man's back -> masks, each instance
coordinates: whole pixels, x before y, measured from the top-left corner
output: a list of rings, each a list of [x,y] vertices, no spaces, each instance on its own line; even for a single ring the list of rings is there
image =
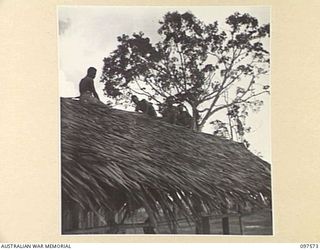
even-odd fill
[[[178,114],[177,119],[177,124],[183,126],[190,128],[191,128],[192,124],[192,118],[190,114],[188,114],[190,113],[186,111],[182,111]]]
[[[156,117],[157,116],[154,108],[152,104],[144,99],[140,101],[139,101],[136,107],[136,111],[142,111],[142,112],[154,117]]]
[[[94,82],[92,77],[86,76],[80,81],[79,86],[80,95],[82,95],[87,92],[90,92],[93,96],[99,100],[100,100],[97,93],[96,92],[94,85]]]
[[[80,94],[84,94],[87,91],[91,91],[89,92],[93,93],[93,85],[94,87],[93,79],[87,76],[85,77],[80,81],[79,88]]]

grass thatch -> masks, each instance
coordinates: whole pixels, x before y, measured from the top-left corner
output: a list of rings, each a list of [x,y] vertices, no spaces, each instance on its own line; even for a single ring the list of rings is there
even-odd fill
[[[169,218],[174,218],[173,206],[184,209],[185,214],[198,215],[200,210],[209,212],[220,211],[230,203],[241,204],[248,202],[255,206],[265,206],[264,198],[271,200],[271,187],[270,164],[264,161],[247,150],[243,145],[208,134],[193,132],[184,128],[166,123],[159,118],[155,119],[143,114],[99,107],[81,106],[79,101],[61,98],[61,151],[63,199],[75,201],[87,208],[94,209],[102,207],[111,211],[118,211],[125,203],[126,208],[132,209],[142,206],[146,208],[147,212],[157,214],[160,210]]]

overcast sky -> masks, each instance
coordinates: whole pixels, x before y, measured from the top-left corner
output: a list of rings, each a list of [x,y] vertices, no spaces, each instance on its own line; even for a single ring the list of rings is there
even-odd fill
[[[91,66],[97,68],[97,76],[95,80],[95,86],[99,95],[104,102],[109,99],[103,96],[103,83],[99,82],[101,71],[103,64],[103,58],[108,56],[117,46],[117,36],[124,34],[131,35],[135,32],[143,31],[147,37],[151,38],[151,42],[156,42],[160,39],[157,31],[160,26],[158,23],[167,11],[177,11],[181,12],[190,11],[198,18],[206,23],[211,23],[218,20],[219,24],[224,23],[226,18],[237,11],[241,13],[248,13],[257,18],[260,24],[265,24],[270,23],[270,9],[266,6],[262,7],[252,6],[232,6],[223,7],[208,6],[194,7],[195,6],[146,7],[92,6],[89,7],[61,6],[58,9],[59,33],[59,64],[60,96],[67,97],[79,96],[78,86],[79,82],[86,74],[87,68]],[[246,139],[251,143],[251,150],[256,153],[260,152],[265,160],[271,162],[270,105],[270,96],[265,96],[262,98],[265,103],[261,111],[257,114],[253,113],[247,119],[247,124],[252,127],[252,132],[246,135]],[[206,125],[203,132],[212,133],[212,125]]]

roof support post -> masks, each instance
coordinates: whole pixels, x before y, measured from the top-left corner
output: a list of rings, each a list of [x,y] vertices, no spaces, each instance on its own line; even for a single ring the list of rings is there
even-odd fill
[[[152,209],[149,205],[147,201],[146,191],[145,190],[143,186],[143,185],[140,184],[141,189],[143,197],[143,199],[141,200],[146,211],[148,215],[148,219],[147,219],[150,224],[150,227],[152,227],[152,231],[155,233],[156,233],[155,229],[157,228],[157,221],[153,213]]]
[[[229,223],[229,218],[227,217],[223,217],[222,220],[222,225],[223,233],[224,235],[228,235],[230,234]]]
[[[203,215],[199,218],[201,219],[196,220],[195,223],[196,229],[195,233],[198,234],[210,234],[210,223],[209,216],[205,215],[204,217]]]
[[[151,224],[150,221],[150,217],[148,217],[145,222],[146,223],[150,224],[148,226],[144,226],[143,229],[144,234],[156,234],[155,229]]]
[[[202,216],[201,219],[202,233],[205,234],[210,234],[210,225],[209,216]]]
[[[228,235],[230,234],[229,223],[229,219],[227,214],[227,210],[226,208],[222,208],[221,211],[223,216],[222,219],[222,227],[223,233],[224,235]]]
[[[71,226],[70,228],[74,230],[79,229],[79,221],[80,209],[80,205],[78,203],[72,202],[71,207]]]

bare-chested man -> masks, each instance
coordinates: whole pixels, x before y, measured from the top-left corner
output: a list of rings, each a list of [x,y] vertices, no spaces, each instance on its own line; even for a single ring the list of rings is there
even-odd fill
[[[98,71],[93,67],[89,67],[87,71],[87,75],[80,81],[79,87],[80,95],[82,95],[86,93],[86,92],[90,92],[91,96],[92,95],[99,100],[100,100],[98,95],[96,91],[94,86],[94,82],[93,79],[94,79],[96,75],[96,71]]]
[[[101,102],[97,93],[94,86],[94,79],[96,75],[97,70],[93,67],[89,67],[87,71],[87,75],[81,80],[79,86],[80,96],[80,100],[81,104],[92,104],[97,105],[103,107],[105,107],[105,103]]]

